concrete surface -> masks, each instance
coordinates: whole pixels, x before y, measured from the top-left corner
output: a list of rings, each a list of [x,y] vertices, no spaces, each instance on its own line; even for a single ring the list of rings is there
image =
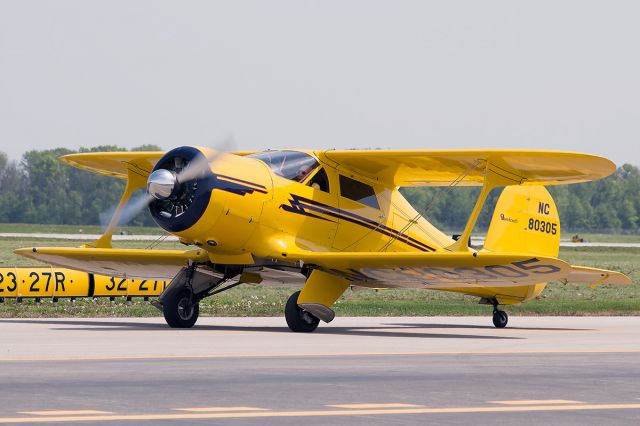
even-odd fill
[[[162,319],[0,319],[0,424],[42,423],[101,424],[292,424],[449,424],[638,424],[640,420],[640,317],[511,317],[508,329],[494,329],[489,317],[369,318],[340,318],[310,334],[289,333],[283,318],[201,318],[193,330],[169,330]]]

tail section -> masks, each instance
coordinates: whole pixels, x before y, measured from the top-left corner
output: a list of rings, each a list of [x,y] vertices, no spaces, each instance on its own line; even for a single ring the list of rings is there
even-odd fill
[[[558,257],[560,241],[560,221],[556,206],[548,190],[544,186],[532,185],[530,186],[507,186],[503,191],[496,205],[487,235],[484,248],[486,251],[520,253],[551,257]],[[503,290],[494,296],[501,303],[507,304],[522,302],[537,297],[544,289],[547,283],[540,283],[535,285],[514,287],[507,291]]]
[[[544,186],[534,185],[530,186],[509,186],[504,189],[496,205],[486,239],[484,248],[489,251],[496,252],[521,253],[552,257],[557,257],[560,243],[560,221],[556,206],[550,194]]]

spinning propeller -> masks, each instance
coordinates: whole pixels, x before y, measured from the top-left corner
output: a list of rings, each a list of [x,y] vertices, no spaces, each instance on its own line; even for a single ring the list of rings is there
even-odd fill
[[[119,215],[118,224],[122,225],[128,223],[145,208],[152,204],[157,204],[158,214],[166,219],[179,216],[186,211],[193,200],[194,194],[198,184],[198,179],[206,175],[220,158],[227,152],[233,149],[234,144],[232,139],[226,139],[205,153],[200,150],[198,155],[189,160],[179,156],[173,157],[168,165],[166,156],[158,162],[163,168],[158,168],[151,173],[147,179],[146,191],[142,194],[131,198],[128,202],[114,211],[114,216]]]

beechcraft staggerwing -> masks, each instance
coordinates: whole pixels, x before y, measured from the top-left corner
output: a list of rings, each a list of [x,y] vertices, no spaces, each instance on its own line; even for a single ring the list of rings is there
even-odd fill
[[[481,303],[493,305],[493,324],[500,328],[506,326],[509,316],[499,306],[524,302],[538,296],[550,281],[596,284],[629,284],[629,278],[618,272],[571,265],[557,258],[560,241],[560,220],[554,201],[545,186],[586,182],[606,177],[615,171],[615,164],[604,158],[580,153],[522,150],[436,150],[428,151],[366,150],[329,151],[281,150],[258,152],[226,153],[207,148],[185,146],[166,152],[120,152],[72,154],[61,157],[64,162],[84,169],[128,180],[121,201],[103,235],[93,243],[77,248],[35,247],[15,250],[19,254],[55,265],[105,275],[173,280],[156,302],[170,327],[191,328],[198,318],[200,300],[242,283],[293,285],[302,289],[292,294],[284,309],[288,327],[295,332],[314,332],[320,321],[331,322],[335,316],[332,306],[348,287],[428,289],[457,292],[479,297]],[[481,191],[461,235],[456,240],[434,227],[409,204],[397,188],[413,186],[481,186]],[[145,191],[144,204],[160,227],[175,236],[192,250],[151,250],[111,248],[112,235],[134,191]],[[503,186],[482,249],[469,248],[470,236],[490,190]]]

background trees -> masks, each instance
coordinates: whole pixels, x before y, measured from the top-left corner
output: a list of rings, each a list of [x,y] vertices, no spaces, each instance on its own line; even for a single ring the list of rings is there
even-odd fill
[[[4,153],[0,152],[0,223],[35,223],[85,225],[105,224],[123,191],[125,181],[88,172],[60,163],[56,157],[74,152],[63,147],[54,150],[30,151],[24,154],[20,162],[10,161]],[[613,232],[636,233],[640,232],[640,172],[638,168],[626,163],[611,176],[601,181],[582,184],[549,187],[559,209],[563,230],[570,232]],[[479,192],[479,188],[401,188],[402,192],[420,213],[441,229],[454,232],[462,229]],[[484,230],[488,227],[500,190],[493,190],[478,221],[478,229]],[[131,225],[153,225],[153,221],[146,210],[130,221]],[[86,149],[81,147],[80,152],[104,151],[125,151],[119,147],[110,145]],[[153,151],[161,149],[154,145],[144,145],[133,149],[137,151]]]
[[[625,164],[609,177],[599,181],[581,184],[548,187],[555,201],[559,211],[563,230],[570,232],[638,233],[640,229],[640,172],[638,168],[629,164]],[[420,213],[442,229],[450,231],[461,231],[479,192],[479,188],[455,188],[450,190],[446,188],[402,188],[401,191]],[[484,230],[488,228],[493,210],[501,191],[495,189],[490,195],[478,221],[477,229]]]
[[[122,193],[125,184],[123,180],[88,172],[62,163],[57,158],[62,155],[74,152],[63,148],[51,150],[26,152],[19,164],[5,160],[7,156],[0,152],[0,223],[30,223],[83,225],[106,224]],[[128,223],[132,225],[154,225],[153,221],[146,210]],[[121,151],[126,150],[115,146],[101,146],[89,149],[80,148],[80,152]],[[152,145],[145,145],[136,149],[161,151],[159,147]]]

